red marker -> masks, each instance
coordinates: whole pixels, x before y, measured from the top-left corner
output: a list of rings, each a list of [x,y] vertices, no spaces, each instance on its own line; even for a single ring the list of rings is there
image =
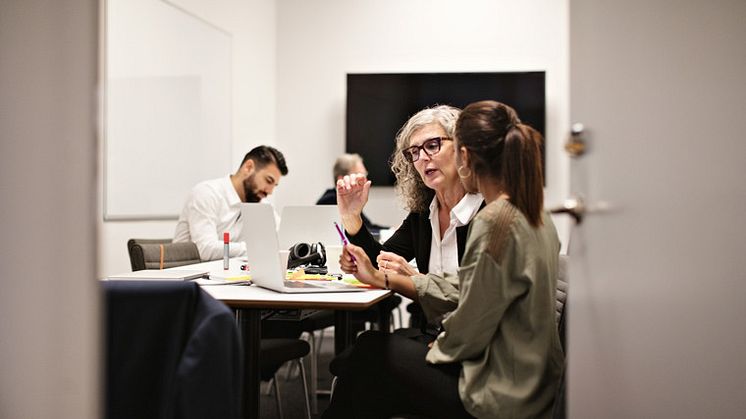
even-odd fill
[[[225,232],[223,236],[224,246],[224,251],[223,266],[224,270],[229,270],[229,250],[230,252],[229,245],[230,240],[229,233]]]

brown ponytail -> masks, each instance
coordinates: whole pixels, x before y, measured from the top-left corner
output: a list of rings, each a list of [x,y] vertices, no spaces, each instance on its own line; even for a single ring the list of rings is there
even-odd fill
[[[512,204],[522,212],[532,226],[536,227],[542,224],[541,213],[543,206],[543,176],[541,162],[541,135],[534,129],[521,123],[516,113],[511,107],[495,101],[483,101],[470,104],[462,112],[456,124],[456,135],[459,146],[463,146],[470,152],[472,169],[476,175],[489,176],[501,182],[504,186]]]
[[[532,226],[536,227],[542,224],[541,213],[543,206],[543,176],[541,162],[541,135],[535,130],[527,125],[519,124],[509,130],[505,136],[502,157],[502,180],[511,201],[524,215]]]

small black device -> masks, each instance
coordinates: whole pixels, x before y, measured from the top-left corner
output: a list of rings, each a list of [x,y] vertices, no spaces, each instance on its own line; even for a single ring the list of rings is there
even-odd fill
[[[290,247],[287,266],[287,269],[293,269],[300,266],[304,266],[306,273],[313,274],[326,274],[326,253],[324,245],[320,242],[316,243],[298,243]]]

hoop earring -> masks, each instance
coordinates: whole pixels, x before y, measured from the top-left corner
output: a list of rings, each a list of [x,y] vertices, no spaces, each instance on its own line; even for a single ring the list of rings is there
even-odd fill
[[[457,173],[460,178],[464,179],[469,177],[473,174],[472,173],[471,169],[467,168],[469,170],[468,174],[464,175],[460,172],[466,167],[462,165],[457,168]]]

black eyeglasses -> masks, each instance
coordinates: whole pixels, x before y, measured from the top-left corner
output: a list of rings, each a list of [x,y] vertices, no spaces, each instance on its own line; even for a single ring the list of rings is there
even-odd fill
[[[420,150],[422,150],[430,157],[431,157],[439,152],[443,141],[452,141],[452,139],[447,137],[436,137],[425,140],[420,146],[412,146],[402,150],[404,157],[410,162],[415,163],[419,158],[420,154]]]

